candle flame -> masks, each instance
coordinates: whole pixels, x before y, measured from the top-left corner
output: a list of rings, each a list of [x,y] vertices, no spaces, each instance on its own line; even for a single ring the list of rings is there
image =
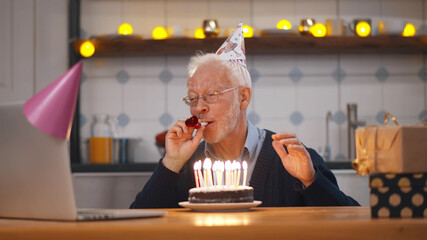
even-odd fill
[[[210,159],[211,158],[206,158],[203,164],[203,169],[206,170],[211,170],[212,164],[212,163]]]
[[[225,163],[225,170],[228,171],[232,170],[232,165],[230,160],[227,160]]]
[[[223,172],[225,167],[224,164],[224,162],[218,161],[217,169],[218,171],[222,171]]]
[[[245,161],[243,161],[242,166],[244,170],[247,170],[248,166],[247,162]]]
[[[232,170],[234,170],[232,171],[237,170],[237,162],[234,160],[233,159],[232,166]]]
[[[196,171],[201,170],[201,160],[197,161],[194,163],[193,169]]]

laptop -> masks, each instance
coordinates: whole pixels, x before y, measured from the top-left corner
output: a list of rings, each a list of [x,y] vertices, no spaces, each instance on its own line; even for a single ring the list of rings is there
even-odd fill
[[[53,137],[32,126],[23,115],[23,103],[13,103],[11,104],[0,104],[0,218],[16,218],[71,221],[88,220],[100,220],[157,217],[168,214],[163,211],[120,209],[77,209],[75,200],[70,167],[68,141]]]

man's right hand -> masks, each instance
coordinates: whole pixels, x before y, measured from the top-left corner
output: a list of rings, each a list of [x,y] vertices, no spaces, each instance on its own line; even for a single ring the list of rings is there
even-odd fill
[[[203,136],[204,126],[202,126],[197,130],[193,138],[193,132],[196,130],[192,127],[187,127],[185,124],[185,120],[178,120],[170,129],[167,134],[165,139],[166,143],[166,153],[164,158],[162,162],[164,166],[173,171],[178,173],[189,158],[190,158],[197,148]]]

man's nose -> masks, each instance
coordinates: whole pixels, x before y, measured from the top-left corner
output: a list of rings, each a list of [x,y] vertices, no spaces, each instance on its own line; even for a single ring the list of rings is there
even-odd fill
[[[209,106],[208,105],[202,97],[201,96],[198,100],[196,107],[197,114],[198,113],[204,113],[208,111],[209,110]]]

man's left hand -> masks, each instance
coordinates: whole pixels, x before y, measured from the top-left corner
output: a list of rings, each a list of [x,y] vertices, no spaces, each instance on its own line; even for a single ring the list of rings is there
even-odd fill
[[[275,150],[280,157],[283,165],[288,172],[294,177],[298,179],[307,187],[313,183],[315,179],[316,175],[310,155],[305,147],[296,136],[294,133],[281,132],[276,134],[272,135],[273,142],[272,144]],[[287,147],[288,152],[287,153],[283,145]]]

